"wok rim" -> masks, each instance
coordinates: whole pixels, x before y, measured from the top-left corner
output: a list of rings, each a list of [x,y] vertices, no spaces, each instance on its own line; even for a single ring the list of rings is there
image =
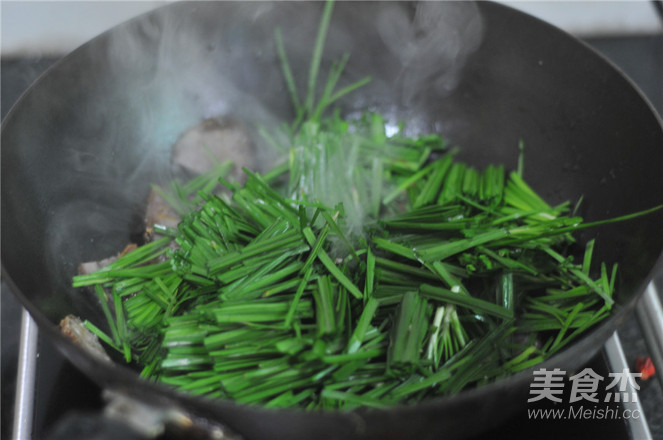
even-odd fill
[[[210,407],[212,413],[231,408],[238,408],[256,413],[265,412],[293,415],[301,414],[336,415],[366,414],[366,410],[387,415],[425,409],[442,409],[449,405],[487,395],[525,383],[535,369],[546,368],[561,364],[560,360],[571,357],[572,353],[579,350],[583,342],[598,339],[602,344],[590,351],[592,356],[599,351],[608,337],[630,317],[645,290],[657,275],[663,272],[663,248],[647,276],[640,283],[626,303],[615,305],[609,317],[584,334],[568,346],[545,361],[502,379],[496,380],[476,388],[466,389],[456,394],[431,398],[414,404],[397,404],[384,409],[368,409],[363,407],[351,410],[319,410],[311,412],[300,408],[266,408],[262,406],[242,404],[226,398],[208,398],[180,392],[163,383],[141,378],[136,371],[125,365],[114,362],[109,363],[98,359],[63,335],[55,324],[19,289],[6,269],[4,263],[0,263],[2,279],[35,321],[39,329],[47,335],[68,361],[102,388],[121,389],[140,400],[166,399],[168,404],[191,402],[197,410],[204,405]],[[606,68],[614,70],[647,107],[654,116],[663,134],[663,118],[640,88],[614,63],[587,43],[543,20],[504,4],[483,1],[476,3],[487,4],[492,8],[507,10],[523,18],[536,21],[538,26],[545,27],[545,32],[555,32],[571,39],[591,55],[600,59]],[[161,6],[132,18],[105,31],[84,43],[52,64],[21,94],[2,121],[0,133],[4,133],[7,126],[34,88],[39,86],[45,77],[79,52],[83,48],[94,44],[128,23],[144,19],[157,11],[180,4],[177,2]],[[82,367],[67,354],[72,350],[102,373],[94,373]],[[114,378],[105,383],[98,377],[103,375]],[[139,395],[146,390],[154,395]]]

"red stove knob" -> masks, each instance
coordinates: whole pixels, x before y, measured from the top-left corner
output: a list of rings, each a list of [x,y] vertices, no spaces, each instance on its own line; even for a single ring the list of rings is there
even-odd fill
[[[655,368],[653,363],[650,357],[638,357],[635,361],[635,365],[637,372],[642,373],[641,379],[646,381],[647,380],[655,375]]]

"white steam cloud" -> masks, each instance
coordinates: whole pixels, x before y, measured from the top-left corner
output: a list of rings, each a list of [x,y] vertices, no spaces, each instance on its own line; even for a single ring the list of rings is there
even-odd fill
[[[404,102],[409,103],[416,99],[418,95],[422,93],[446,96],[452,92],[458,83],[467,57],[479,47],[483,33],[483,23],[475,2],[424,2],[416,3],[414,14],[404,8],[388,8],[381,11],[377,18],[377,28],[386,46],[397,58],[400,62],[399,80],[402,88]]]

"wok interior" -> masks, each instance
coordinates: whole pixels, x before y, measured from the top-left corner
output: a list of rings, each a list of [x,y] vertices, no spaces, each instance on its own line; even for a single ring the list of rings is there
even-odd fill
[[[69,286],[79,262],[100,259],[119,252],[140,229],[142,209],[150,184],[171,179],[170,150],[180,133],[208,116],[232,117],[250,124],[270,124],[291,119],[292,111],[273,43],[273,28],[280,25],[295,77],[303,94],[322,3],[247,3],[215,2],[174,4],[112,30],[66,57],[31,89],[4,122],[2,137],[2,258],[5,271],[37,313],[54,325],[69,312],[101,323],[105,321],[95,298]],[[544,24],[502,7],[480,2],[481,42],[477,50],[469,54],[452,91],[439,85],[440,70],[419,75],[414,87],[407,79],[409,67],[377,27],[385,13],[411,20],[416,14],[410,3],[337,3],[323,60],[323,71],[344,52],[351,52],[346,82],[370,75],[374,80],[341,103],[349,115],[368,108],[385,114],[392,124],[403,120],[412,133],[438,132],[452,145],[461,146],[461,158],[479,167],[499,162],[514,170],[521,138],[525,145],[525,178],[552,204],[584,197],[579,213],[590,221],[642,210],[663,202],[663,131],[653,111],[624,78],[581,44]],[[635,295],[663,250],[663,213],[582,233],[581,240],[597,236],[596,260],[620,263],[619,303],[624,304]]]

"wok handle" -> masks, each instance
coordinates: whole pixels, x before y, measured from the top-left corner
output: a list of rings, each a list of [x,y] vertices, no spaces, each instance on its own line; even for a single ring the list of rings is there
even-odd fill
[[[17,440],[27,440],[32,438],[33,411],[35,378],[37,355],[38,327],[27,310],[23,307],[22,311],[19,350],[19,354],[14,405],[15,411],[13,422],[12,439]]]
[[[62,419],[49,434],[45,440],[113,440],[117,439],[130,440],[147,440],[154,437],[146,436],[130,427],[124,422],[106,416],[102,413],[76,413],[69,414]]]
[[[652,281],[639,301],[637,305],[636,311],[642,332],[644,336],[659,382],[663,387],[663,309],[654,280]]]
[[[240,437],[214,422],[206,419],[196,419],[175,407],[168,405],[161,406],[147,403],[138,398],[121,391],[107,389],[103,391],[103,396],[107,403],[101,412],[73,413],[64,418],[55,428],[46,440],[148,440],[160,438],[164,435],[168,438],[185,438],[189,440],[242,440]]]
[[[630,438],[641,440],[652,440],[652,436],[645,415],[644,410],[638,398],[629,402],[625,401],[621,403],[625,410],[629,410],[631,414],[639,414],[640,416],[636,418],[627,419],[627,424],[631,434]],[[628,369],[628,363],[625,356],[618,333],[616,330],[605,344],[604,349],[609,364],[613,372],[621,372]],[[633,384],[629,382],[626,391],[630,394],[635,395],[637,391]]]

